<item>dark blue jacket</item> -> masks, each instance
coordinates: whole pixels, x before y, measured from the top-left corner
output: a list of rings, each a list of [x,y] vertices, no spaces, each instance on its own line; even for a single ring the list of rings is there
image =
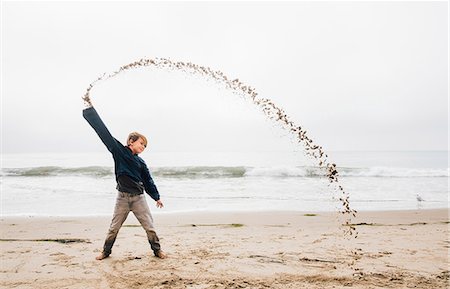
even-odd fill
[[[127,179],[128,177],[140,187],[145,188],[146,193],[150,195],[155,201],[159,200],[160,196],[156,186],[153,181],[148,168],[144,160],[137,155],[133,155],[132,151],[127,146],[123,146],[119,141],[112,136],[96,111],[93,107],[91,107],[83,110],[83,116],[88,122],[98,135],[107,148],[112,154],[115,165],[115,174],[118,185],[118,190],[120,190],[120,179]],[[130,192],[133,193],[142,193],[142,188],[140,192]]]

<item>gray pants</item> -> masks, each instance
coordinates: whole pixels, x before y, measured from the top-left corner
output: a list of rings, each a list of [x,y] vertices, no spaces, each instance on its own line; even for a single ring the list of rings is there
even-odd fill
[[[136,195],[123,192],[118,192],[113,218],[104,244],[103,252],[107,255],[111,254],[111,250],[120,229],[131,210],[146,232],[151,248],[155,254],[160,250],[160,246],[159,239],[155,231],[153,224],[153,220],[147,203],[144,194]]]

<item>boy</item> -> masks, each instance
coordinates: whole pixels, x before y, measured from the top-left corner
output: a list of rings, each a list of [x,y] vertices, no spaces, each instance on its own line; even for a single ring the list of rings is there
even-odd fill
[[[151,214],[143,192],[144,191],[154,199],[158,208],[164,207],[158,191],[153,181],[146,164],[138,155],[140,153],[144,151],[147,145],[147,139],[142,135],[136,132],[130,133],[127,140],[127,146],[123,146],[120,142],[113,137],[108,130],[93,106],[91,106],[83,110],[83,116],[96,132],[109,151],[111,152],[114,160],[118,194],[114,212],[110,227],[104,244],[102,253],[96,257],[97,261],[109,257],[119,230],[126,219],[130,211],[132,211],[146,232],[151,247],[155,256],[163,259],[167,257],[160,247],[159,239],[155,231]]]

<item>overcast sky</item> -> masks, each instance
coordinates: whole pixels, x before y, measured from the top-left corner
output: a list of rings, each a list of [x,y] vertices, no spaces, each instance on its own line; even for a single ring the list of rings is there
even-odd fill
[[[81,97],[90,82],[100,75],[143,57],[165,57],[178,61],[189,61],[219,70],[256,88],[261,97],[271,98],[325,150],[447,150],[448,108],[448,2],[227,2],[69,2],[4,2],[2,8],[2,68],[2,153],[104,151],[103,146],[80,114],[83,108]],[[216,84],[178,73],[149,69],[143,69],[124,74],[94,87],[91,95],[94,105],[115,137],[124,140],[130,131],[137,130],[149,137],[151,148],[156,151],[189,151],[282,150],[289,149],[288,138],[247,101],[228,92]]]

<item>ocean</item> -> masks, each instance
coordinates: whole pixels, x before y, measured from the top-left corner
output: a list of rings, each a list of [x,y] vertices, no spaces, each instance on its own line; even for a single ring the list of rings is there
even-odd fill
[[[321,170],[301,152],[146,152],[141,156],[147,163],[165,206],[162,210],[156,208],[152,199],[146,196],[153,214],[199,211],[308,211],[315,212],[340,210],[339,197]],[[1,216],[100,216],[112,214],[116,195],[112,156],[106,151],[101,153],[2,154],[1,183]],[[356,152],[329,152],[329,159],[336,164],[339,172],[339,182],[350,196],[350,207],[359,211],[376,210],[396,210],[442,208],[449,208],[449,184],[448,151],[393,152]]]

